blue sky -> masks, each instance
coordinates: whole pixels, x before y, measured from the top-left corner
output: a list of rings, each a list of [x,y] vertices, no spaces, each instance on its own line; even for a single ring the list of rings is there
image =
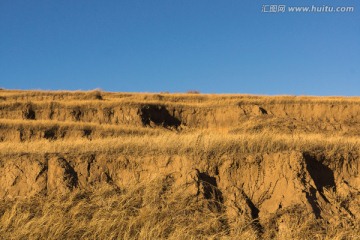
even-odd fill
[[[263,94],[316,95],[359,95],[360,87],[360,2],[356,0],[149,0],[114,1],[72,0],[23,0],[0,0],[0,87],[9,89],[84,90],[99,88],[109,91],[144,92],[185,92],[189,90],[197,90],[203,93],[240,93]],[[351,13],[261,13],[262,5],[279,5],[291,6],[355,6],[355,11]]]

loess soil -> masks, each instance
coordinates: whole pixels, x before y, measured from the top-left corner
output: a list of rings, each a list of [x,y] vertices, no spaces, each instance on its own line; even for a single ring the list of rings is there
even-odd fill
[[[360,239],[360,97],[256,96],[248,95],[170,94],[115,93],[98,91],[78,92],[13,91],[0,90],[0,239]]]

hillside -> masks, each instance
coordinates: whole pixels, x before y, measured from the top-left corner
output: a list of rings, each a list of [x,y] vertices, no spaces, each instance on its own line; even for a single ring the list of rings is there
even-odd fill
[[[0,89],[0,239],[266,239],[359,239],[360,233],[360,97],[257,96],[247,95],[174,94],[165,93],[155,94],[116,93],[96,91],[80,92],[13,91]]]

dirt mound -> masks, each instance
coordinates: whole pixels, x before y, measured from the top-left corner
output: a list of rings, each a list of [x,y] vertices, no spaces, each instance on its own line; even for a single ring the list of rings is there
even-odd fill
[[[351,169],[347,168],[341,171],[334,169],[325,164],[324,160],[319,160],[307,153],[293,151],[270,154],[257,154],[235,159],[221,161],[220,165],[213,163],[204,164],[200,161],[194,161],[185,156],[161,161],[146,157],[141,159],[117,158],[110,158],[106,155],[91,155],[57,157],[48,155],[42,156],[23,156],[18,160],[8,161],[3,158],[3,164],[0,169],[2,186],[0,192],[3,198],[20,196],[24,197],[45,191],[55,191],[59,193],[64,193],[75,188],[87,188],[99,184],[111,182],[122,188],[132,181],[146,181],[150,179],[171,176],[174,181],[172,187],[176,188],[185,184],[195,184],[194,194],[197,196],[201,195],[206,199],[214,198],[215,201],[229,206],[230,215],[234,215],[234,211],[238,209],[237,214],[241,215],[247,212],[249,218],[258,218],[263,222],[281,210],[300,205],[316,218],[327,218],[332,209],[332,205],[327,195],[340,193],[347,195],[357,194],[359,190],[359,160],[349,163],[349,159],[344,159],[344,164],[351,164]],[[360,212],[353,212],[344,205],[340,210],[348,213],[356,218]],[[238,206],[238,203],[246,202],[247,208],[252,211],[241,210],[244,206]]]

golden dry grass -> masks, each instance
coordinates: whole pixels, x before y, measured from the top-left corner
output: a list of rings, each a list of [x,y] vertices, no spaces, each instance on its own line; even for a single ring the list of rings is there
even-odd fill
[[[29,153],[52,153],[71,152],[86,153],[90,152],[105,153],[114,153],[144,155],[148,154],[161,155],[191,155],[197,150],[206,154],[209,152],[220,155],[226,153],[230,155],[255,153],[276,152],[291,150],[308,151],[323,151],[330,155],[341,152],[357,152],[360,148],[360,139],[357,137],[351,137],[333,136],[318,134],[299,134],[295,135],[287,134],[274,134],[270,132],[235,134],[226,134],[220,131],[217,133],[205,131],[183,134],[179,134],[171,132],[164,132],[160,135],[146,135],[142,136],[132,135],[126,135],[113,138],[107,138],[91,140],[82,138],[76,139],[52,141],[46,140],[28,141],[17,144],[10,142],[4,142],[0,143],[0,150],[2,154]]]
[[[268,226],[268,231],[262,234],[255,231],[250,222],[241,222],[230,224],[226,221],[226,215],[222,212],[215,212],[203,206],[208,203],[204,200],[184,197],[182,187],[172,192],[164,192],[159,181],[154,181],[132,185],[125,191],[121,191],[105,186],[95,191],[88,190],[76,191],[64,196],[38,196],[23,200],[18,200],[11,202],[0,201],[0,235],[4,239],[195,239],[313,239],[358,239],[360,228],[359,222],[354,221],[350,224],[349,219],[340,216],[340,221],[336,224],[327,224],[321,221],[306,217],[296,209],[287,217],[291,219],[291,225],[284,231],[277,231],[278,226],[272,225]]]
[[[244,104],[272,104],[276,103],[289,104],[293,103],[296,104],[340,104],[344,103],[349,104],[358,104],[360,101],[359,97],[351,97],[329,96],[325,97],[311,96],[289,96],[285,95],[281,96],[276,96],[240,94],[199,94],[177,93],[166,94],[160,93],[122,93],[102,92],[101,90],[81,91],[29,91],[3,90],[0,93],[1,96],[0,103],[11,102],[24,102],[28,101],[39,102],[46,102],[57,101],[64,102],[68,104],[74,104],[79,103],[79,100],[84,103],[95,102],[100,102],[104,103],[115,102],[130,103],[139,102],[170,104],[192,105],[197,104],[214,107],[219,105],[224,106],[231,104],[235,104],[239,103]]]
[[[203,161],[220,162],[223,157],[236,158],[241,156],[291,151],[321,153],[329,159],[336,159],[350,154],[356,158],[360,156],[360,144],[358,118],[357,114],[360,98],[289,96],[216,95],[208,94],[155,94],[109,93],[98,90],[83,92],[10,91],[0,90],[0,112],[14,117],[0,117],[0,166],[10,159],[16,160],[19,156],[47,156],[47,154],[62,155],[66,154],[79,155],[93,153],[105,156],[130,156],[140,161],[145,157],[163,158],[170,156],[183,156],[189,159],[199,159]],[[93,188],[77,189],[63,195],[48,193],[40,193],[29,198],[1,199],[0,204],[0,238],[5,239],[360,239],[360,224],[358,219],[336,213],[336,224],[330,224],[322,219],[312,219],[296,208],[288,210],[285,216],[291,224],[284,230],[275,220],[262,225],[262,229],[257,229],[256,218],[246,221],[230,222],[225,212],[226,207],[222,202],[218,202],[220,211],[209,208],[209,202],[214,200],[184,194],[188,186],[183,185],[167,189],[163,179],[152,179],[148,181],[135,183],[130,182],[124,189],[104,184]],[[354,118],[344,120],[339,114],[332,118],[318,118],[312,121],[312,116],[289,117],[285,116],[260,116],[249,113],[231,126],[194,128],[183,125],[177,129],[160,126],[143,126],[140,121],[135,124],[124,124],[90,117],[78,120],[64,117],[64,121],[44,117],[43,111],[51,105],[63,111],[76,107],[83,109],[94,109],[98,111],[108,107],[115,108],[130,106],[135,108],[145,104],[164,105],[170,108],[190,108],[189,112],[210,109],[236,108],[240,105],[259,106],[280,106],[273,109],[282,109],[282,104],[291,107],[300,105],[309,110],[333,105],[340,108],[339,112],[349,108],[354,109]],[[27,103],[34,104],[39,117],[35,120],[21,119],[22,106]],[[325,194],[340,209],[347,200],[330,192]],[[56,128],[57,136],[51,139],[44,139],[44,132]],[[197,121],[199,126],[210,119],[204,117]],[[83,136],[83,130],[91,130],[91,137]],[[273,219],[281,218],[283,213],[279,212]],[[30,136],[24,138],[24,131]],[[65,132],[67,137],[60,137]],[[10,133],[15,136],[7,137]]]

